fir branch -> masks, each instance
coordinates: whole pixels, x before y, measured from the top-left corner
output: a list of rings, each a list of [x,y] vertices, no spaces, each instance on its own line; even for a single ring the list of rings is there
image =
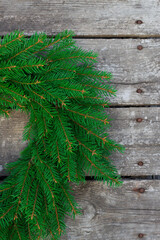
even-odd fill
[[[86,145],[81,142],[80,143],[80,139],[79,141],[76,137],[74,138],[78,141],[79,145],[81,145],[85,148],[92,153],[92,157],[93,155],[97,155],[96,150],[92,150],[86,146]]]
[[[18,40],[21,41],[21,38],[24,37],[24,34],[20,35],[22,34],[19,33],[17,38],[13,39],[5,44],[1,45],[0,44],[0,49],[4,47],[6,48],[7,46],[8,45]]]
[[[68,175],[67,175],[69,182],[71,181],[70,177],[70,173],[69,168],[70,170],[69,163],[69,156],[67,156],[67,161],[68,169],[67,167],[68,171]]]
[[[58,87],[60,88],[73,91],[81,92],[83,95],[86,91],[84,89],[82,90],[69,88],[60,86]]]
[[[45,163],[45,162],[41,162],[46,165],[50,172],[54,182],[57,183],[57,181],[54,176],[51,169],[48,165],[48,164]]]
[[[68,136],[67,135],[64,127],[61,119],[60,116],[58,109],[59,108],[56,108],[58,115],[59,120],[62,128],[65,136],[66,138],[66,143],[67,141],[69,148],[68,149],[71,153],[72,149],[72,142],[70,142]]]
[[[33,239],[31,237],[31,234],[29,224],[29,220],[28,223],[28,229],[29,235],[29,239]]]
[[[47,128],[46,121],[43,115],[43,118],[45,129],[44,135],[45,137],[48,131]],[[46,151],[45,149],[44,151]]]
[[[26,100],[28,100],[29,101],[25,95],[22,95],[14,91],[13,91],[6,87],[2,85],[0,85],[0,87],[1,87],[8,90],[8,91],[13,93],[19,96],[20,96]]]
[[[10,111],[4,110],[0,108],[0,110],[7,114],[9,116],[10,115],[9,112]]]
[[[53,60],[48,61],[51,62],[53,62],[63,60],[67,60],[71,59],[80,58],[81,59],[82,58],[93,59],[91,60],[96,59],[96,57],[82,56],[71,56],[69,57],[65,57]]]
[[[28,90],[34,93],[34,94],[42,99],[46,99],[45,98],[44,96],[39,94],[31,89],[27,88]]]
[[[31,217],[31,221],[33,219],[35,208],[37,197],[39,186],[40,185],[37,185],[36,194],[35,195],[35,199],[33,207],[33,211]]]
[[[14,222],[14,225],[18,234],[19,240],[23,240],[22,239],[18,230],[18,228],[16,224]]]
[[[14,185],[1,190],[0,191],[1,192],[6,191],[16,186],[17,184],[18,186],[18,183]]]
[[[87,115],[89,114],[85,114],[69,109],[68,107],[66,110],[74,113],[79,115],[84,116],[85,120],[87,118],[89,118],[103,122],[104,124],[108,123],[109,124],[109,122],[107,120],[107,118],[103,120],[104,119],[100,119],[93,116]]]
[[[56,96],[54,96],[50,93],[48,92],[50,91],[48,91],[42,87],[40,86],[38,86],[42,89],[44,89],[42,90],[49,94],[52,98],[57,99],[62,103],[62,107],[64,105],[66,105],[63,100]]]
[[[98,167],[97,167],[95,163],[93,163],[82,151],[82,153],[85,157],[95,169],[96,169],[103,175],[110,179],[110,180],[119,184],[119,181],[116,179],[112,178],[106,174]]]
[[[88,86],[92,88],[94,88],[100,90],[106,91],[112,94],[115,92],[109,89],[99,87],[88,84],[84,85],[86,84],[81,84],[84,86]]]
[[[44,193],[44,200],[46,209],[46,213],[48,216],[48,211],[47,206],[46,197]]]
[[[29,144],[21,153],[21,155],[17,162],[8,164],[7,169],[11,171],[10,175],[0,188],[1,199],[0,204],[1,214],[0,219],[1,223],[0,234],[4,240],[11,239],[30,239],[34,240],[48,237],[58,240],[65,228],[65,216],[69,215],[74,216],[81,213],[75,200],[69,190],[69,182],[85,182],[85,170],[91,169],[97,179],[105,181],[111,185],[120,185],[119,176],[116,169],[112,164],[108,157],[111,150],[118,150],[122,152],[124,148],[119,144],[105,136],[100,135],[100,131],[108,127],[109,119],[102,110],[108,103],[105,98],[113,94],[117,91],[108,84],[112,74],[96,70],[93,65],[96,61],[97,53],[84,50],[74,45],[75,41],[72,39],[74,32],[67,30],[50,39],[44,34],[35,33],[29,38],[25,38],[23,34],[17,31],[5,36],[1,42],[0,49],[0,114],[8,118],[10,115],[11,110],[21,110],[30,113],[30,118],[25,128],[23,135],[23,140],[28,140]]]
[[[51,43],[45,46],[39,50],[34,52],[33,54],[37,54],[36,53],[41,51],[59,42],[60,41],[65,39],[71,36],[71,34],[67,34],[69,35],[63,37],[62,39],[58,39],[58,40]]]
[[[54,236],[51,230],[49,228],[49,231],[53,239],[54,240],[55,240]]]
[[[42,107],[51,117],[52,118],[54,118],[54,116],[41,104],[34,99],[31,100],[35,102]]]
[[[36,144],[37,154],[38,158],[41,164],[42,162],[45,166],[46,165],[50,172],[54,182],[57,183],[57,182],[53,174],[51,169],[48,165],[48,164],[45,163],[40,157],[38,151],[37,143],[34,144]]]
[[[54,195],[50,187],[43,174],[39,168],[37,168],[39,167],[35,165],[35,166],[39,172],[47,186],[51,194],[53,201],[53,207],[55,207],[54,196]]]
[[[31,68],[38,67],[36,68],[42,67],[45,65],[43,64],[34,64],[32,65],[25,65],[20,67],[20,66],[11,65],[6,67],[0,68],[0,71],[3,70],[9,69],[7,70],[11,71],[13,69],[21,69],[28,68],[26,69]]]
[[[46,60],[47,62],[51,62],[53,60],[49,60],[50,58],[54,56],[57,52],[59,52],[63,49],[73,45],[74,41],[73,43],[73,39],[71,43],[70,41],[70,43],[65,45],[62,47],[57,47],[57,49],[53,48],[55,49],[52,49],[52,52],[48,55]],[[53,52],[53,50],[54,50],[54,51]]]
[[[21,82],[14,80],[10,79],[10,81],[18,83],[24,85],[36,85],[42,83],[40,81],[36,80],[36,82],[31,82],[33,83],[27,82]]]
[[[16,212],[14,216],[14,221],[17,217],[18,219],[17,214],[21,200],[21,196],[23,192],[24,187],[28,173],[31,166],[31,164],[32,158],[30,162],[29,160],[28,166],[25,177],[23,183],[20,193],[20,194],[18,198],[19,200],[17,205]]]
[[[86,96],[78,96],[74,97],[67,97],[70,99],[75,99],[79,98],[83,99],[84,98],[97,99],[102,99],[100,97],[96,97]]]
[[[22,50],[13,56],[6,60],[8,61],[16,57],[22,53],[23,53],[30,49],[31,48],[32,48],[36,45],[40,43],[42,43],[44,42],[40,39],[38,39],[38,41],[26,48]],[[33,52],[33,54],[34,54],[34,53]]]
[[[58,232],[60,236],[61,230],[62,232],[60,225],[58,215],[57,207],[55,206],[56,217],[58,225]]]
[[[16,67],[20,69],[27,68],[27,69],[30,68],[37,67],[35,68],[43,67],[45,65],[43,64],[34,64],[32,65],[26,65],[19,67],[18,66]]]
[[[25,108],[27,107],[19,104],[17,99],[15,97],[11,96],[14,100],[15,101],[12,101],[5,99],[4,100],[11,103],[16,104],[19,108],[23,110],[23,108]],[[2,97],[1,99],[3,99]]]
[[[6,69],[11,70],[12,68],[16,68],[18,66],[8,66],[6,67],[0,68],[0,70],[5,70]]]
[[[3,214],[0,218],[0,219],[4,218],[4,216],[15,206],[13,205],[4,213]]]
[[[31,181],[31,183],[28,190],[27,197],[26,205],[28,205],[28,202],[30,190],[32,186],[32,184],[35,179],[35,176]],[[26,207],[27,209],[27,206]]]
[[[58,157],[57,155],[58,161],[59,164],[61,162],[59,150],[58,143],[56,140],[57,151]]]
[[[66,191],[62,185],[61,186],[61,187],[65,194],[68,200],[70,205],[71,205],[72,211],[75,213],[73,214],[77,214],[77,212],[72,203],[67,193],[66,192]]]
[[[5,200],[11,197],[11,194],[9,195],[5,198],[1,200],[0,201],[1,202],[7,201]]]
[[[106,140],[106,137],[102,138],[93,132],[82,125],[70,118],[73,122],[77,124],[77,125],[85,130],[86,130],[87,134],[89,134],[89,133],[93,135],[97,138],[98,138],[103,141],[103,145],[104,144],[109,141]]]
[[[62,81],[70,79],[74,79],[74,76],[73,78],[69,77],[63,77],[65,78],[60,78],[56,79],[55,77],[55,79],[45,80],[45,82],[59,81]]]

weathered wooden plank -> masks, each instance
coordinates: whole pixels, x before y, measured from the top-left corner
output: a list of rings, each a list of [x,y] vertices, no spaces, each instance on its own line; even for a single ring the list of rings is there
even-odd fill
[[[98,69],[106,71],[111,72],[113,76],[112,85],[116,87],[117,91],[116,96],[111,98],[112,105],[139,105],[160,104],[160,86],[159,82],[160,74],[160,40],[158,39],[78,39],[77,42],[78,45],[86,49],[95,51],[99,53],[98,62],[96,65]],[[141,45],[143,49],[138,51],[137,46]],[[137,93],[137,89],[141,89],[143,93]]]
[[[81,206],[83,214],[82,216],[77,216],[75,220],[68,218],[66,222],[68,228],[66,236],[61,239],[65,240],[130,240],[139,239],[139,234],[144,234],[143,240],[160,240],[160,227],[159,229],[160,222],[160,200],[159,202],[160,194],[160,181],[145,180],[139,181],[135,180],[127,181],[125,180],[122,186],[116,189],[108,187],[101,182],[93,181],[87,181],[87,183],[74,187],[74,194],[77,201]],[[140,187],[145,189],[144,193],[139,192]]]
[[[112,154],[111,158],[117,167],[120,174],[124,176],[147,175],[156,175],[160,174],[159,162],[160,154],[160,138],[159,134],[160,126],[160,107],[154,107],[136,108],[132,107],[130,108],[114,108],[106,109],[106,113],[110,113],[110,117],[114,119],[111,123],[111,127],[108,132],[111,138],[122,144],[127,148],[124,154],[114,153]]]
[[[112,159],[118,170],[119,174],[121,174],[121,176],[137,176],[156,175],[160,175],[160,166],[159,162],[160,156],[160,146],[158,145],[145,146],[145,145],[142,146],[137,145],[132,146],[124,146],[126,147],[125,154],[113,153],[110,158]],[[117,134],[119,134],[118,131]]]
[[[116,97],[110,97],[111,105],[147,105],[160,104],[160,86],[159,82],[160,74],[160,39],[77,39],[77,44],[85,49],[92,50],[99,53],[98,61],[96,65],[99,70],[107,71],[112,73],[113,77],[111,83],[117,90]],[[137,48],[138,45],[142,45],[143,48],[140,52]],[[137,93],[137,89],[141,89],[143,93]]]
[[[160,167],[159,163],[160,153],[160,138],[159,134],[160,130],[160,108],[156,107],[135,108],[114,108],[106,109],[106,113],[111,115],[109,116],[115,120],[111,120],[111,127],[105,132],[109,133],[110,137],[111,138],[122,144],[127,148],[124,154],[116,153],[112,154],[111,158],[118,169],[120,174],[123,176],[157,175],[160,174]],[[3,170],[5,163],[16,160],[21,150],[24,149],[28,142],[22,142],[22,137],[23,129],[27,122],[27,116],[15,110],[12,114],[12,118],[8,119],[0,118],[0,156],[1,176],[6,174]],[[142,122],[136,122],[137,118],[143,118]],[[143,162],[143,166],[138,165],[139,161]]]
[[[108,131],[107,129],[106,132],[109,132],[112,138],[119,142],[124,144],[126,146],[155,146],[160,144],[160,137],[159,133],[160,127],[160,108],[158,107],[144,107],[136,108],[133,107],[129,108],[114,108],[106,109],[106,114],[110,114],[110,117],[114,119],[111,123],[112,128]]]
[[[27,146],[27,142],[22,142],[22,137],[24,128],[29,119],[27,115],[18,111],[12,111],[10,118],[6,119],[5,117],[1,117],[0,120],[0,174],[1,176],[6,175],[6,171],[4,171],[4,165],[7,163],[14,161],[20,156],[20,152]]]
[[[81,35],[116,36],[118,35],[123,36],[159,36],[160,34],[159,28],[160,20],[160,9],[159,0],[147,0],[149,1],[141,0],[122,0],[101,0],[97,1],[89,0],[85,1],[71,0],[25,0],[21,1],[17,0],[1,0],[0,5],[0,16],[1,25],[0,34],[4,34],[10,31],[18,28],[25,31],[27,34],[31,34],[35,31],[44,31],[48,34],[54,34],[63,30],[69,28],[75,31],[77,35]],[[139,25],[135,22],[140,19],[143,23]]]

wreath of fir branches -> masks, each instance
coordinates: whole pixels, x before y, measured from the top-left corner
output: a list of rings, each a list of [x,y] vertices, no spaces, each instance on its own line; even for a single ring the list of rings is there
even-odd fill
[[[85,174],[94,175],[97,180],[102,180],[112,187],[121,184],[120,178],[115,167],[112,163],[109,157],[112,151],[116,151],[123,152],[124,147],[109,138],[106,129],[110,127],[111,117],[107,115],[104,107],[109,107],[109,102],[105,100],[108,96],[115,95],[116,90],[109,84],[111,78],[111,74],[103,71],[98,71],[95,66],[97,54],[91,51],[86,51],[75,45],[74,32],[66,30],[58,34],[53,38],[48,38],[45,33],[35,33],[29,38],[25,37],[23,32],[17,30],[6,35],[0,40],[0,115],[9,118],[12,110],[18,110],[29,115],[29,120],[25,127],[23,134],[23,141],[28,141],[27,147],[21,152],[19,157],[16,162],[9,163],[6,167],[10,174],[3,182],[0,186],[0,236],[2,240],[49,239],[60,239],[62,231],[65,234],[65,218],[67,215],[73,217],[77,214],[81,214],[81,208],[76,202],[72,194],[71,182],[78,184],[85,181]]]

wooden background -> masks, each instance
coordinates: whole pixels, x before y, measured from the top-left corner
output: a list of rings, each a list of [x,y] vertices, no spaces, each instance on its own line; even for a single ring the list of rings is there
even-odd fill
[[[16,29],[24,30],[25,34],[29,36],[36,32],[45,32],[50,36],[66,29],[75,30],[77,44],[86,49],[91,49],[99,53],[97,68],[112,73],[114,77],[112,82],[117,90],[117,97],[111,98],[111,108],[106,110],[114,119],[109,135],[127,148],[125,154],[113,153],[112,158],[124,182],[122,187],[115,189],[110,188],[101,182],[90,180],[79,186],[74,186],[76,198],[83,208],[83,215],[75,220],[67,219],[67,234],[62,240],[133,240],[141,238],[145,240],[160,240],[160,234],[160,113],[160,0],[37,0],[0,0],[0,36]],[[16,160],[21,150],[28,144],[22,141],[22,135],[24,127],[27,122],[27,116],[18,112],[13,112],[11,119],[0,118],[0,175],[2,180],[7,174],[4,169],[5,163]]]

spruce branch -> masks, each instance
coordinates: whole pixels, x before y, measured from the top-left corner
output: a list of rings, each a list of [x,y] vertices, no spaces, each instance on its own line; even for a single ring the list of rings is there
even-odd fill
[[[97,61],[98,54],[92,51],[84,50],[77,46],[73,38],[74,32],[70,30],[66,30],[50,38],[44,33],[35,33],[30,38],[26,38],[23,32],[16,30],[0,39],[0,115],[9,118],[12,110],[24,112],[30,117],[24,129],[23,136],[23,140],[28,142],[27,147],[20,153],[20,157],[14,162],[8,163],[6,168],[10,175],[3,182],[0,187],[0,235],[3,240],[48,239],[60,240],[66,229],[66,217],[74,217],[82,213],[82,209],[74,198],[71,183],[77,184],[86,182],[85,178],[86,174],[93,174],[97,180],[106,182],[110,186],[118,186],[122,183],[118,172],[109,157],[112,151],[118,151],[123,154],[124,147],[108,137],[106,129],[110,127],[110,118],[103,109],[109,106],[109,101],[105,99],[110,95],[115,95],[116,91],[110,84],[111,74],[104,71],[97,70],[94,65]]]

